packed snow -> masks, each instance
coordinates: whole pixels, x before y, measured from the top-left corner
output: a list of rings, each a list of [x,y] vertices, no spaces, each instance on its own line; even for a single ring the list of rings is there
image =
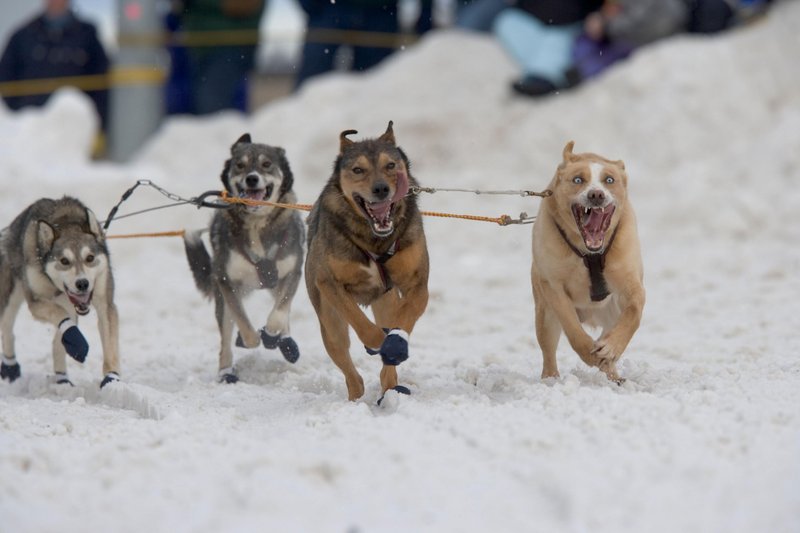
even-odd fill
[[[565,143],[626,162],[643,248],[647,300],[642,325],[621,360],[622,387],[582,363],[562,338],[558,355],[561,379],[542,382],[530,283],[530,227],[433,218],[424,220],[431,258],[430,303],[411,338],[411,358],[400,367],[401,382],[413,391],[377,407],[379,360],[364,353],[354,336],[351,351],[368,387],[363,399],[348,403],[343,377],[324,352],[315,314],[301,285],[293,305],[292,330],[303,355],[291,366],[275,351],[237,349],[238,385],[216,383],[218,339],[212,306],[193,285],[180,238],[110,240],[121,323],[122,382],[99,391],[102,356],[94,311],[80,321],[92,349],[85,365],[68,361],[73,387],[52,385],[51,327],[34,321],[24,306],[16,324],[17,354],[24,376],[14,383],[0,382],[0,532],[138,531],[508,532],[791,532],[800,525],[800,247],[798,184],[800,180],[800,2],[781,2],[764,21],[715,37],[684,36],[659,43],[576,90],[539,100],[513,98],[507,84],[518,73],[495,41],[488,37],[441,31],[365,75],[334,74],[246,117],[231,112],[211,119],[171,118],[128,165],[89,161],[93,121],[90,101],[74,91],[59,92],[46,108],[14,114],[0,108],[0,227],[40,196],[76,195],[102,218],[137,179],[147,179],[186,198],[219,187],[220,169],[232,142],[247,130],[258,141],[286,147],[301,202],[312,203],[330,173],[340,131],[353,128],[363,137],[377,137],[393,119],[398,142],[412,159],[412,172],[425,187],[542,190],[552,176]],[[419,199],[424,210],[494,216],[537,212],[537,199],[439,192]],[[203,227],[211,213],[184,205],[114,221],[109,235]],[[152,189],[140,188],[123,206],[120,215],[170,202]],[[272,302],[263,291],[247,300],[253,321],[263,323]]]

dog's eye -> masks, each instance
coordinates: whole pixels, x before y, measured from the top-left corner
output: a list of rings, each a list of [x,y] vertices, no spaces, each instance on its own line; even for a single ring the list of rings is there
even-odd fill
[[[95,259],[95,256],[91,254],[85,258],[85,262],[88,263],[93,263]]]
[[[272,164],[271,161],[267,161],[269,160],[262,162],[262,167],[266,169],[267,168],[271,167]]]
[[[613,184],[615,181],[613,177],[609,175],[608,174],[605,178],[605,183],[609,184]]]
[[[582,184],[584,181],[582,177],[580,176],[575,176],[574,178],[573,176],[572,182],[575,184]]]
[[[240,161],[236,163],[235,166],[237,170],[241,170],[245,168],[245,164],[242,162]]]
[[[354,174],[363,174],[364,171],[365,170],[360,167],[355,167],[351,169]]]
[[[70,261],[67,258],[63,257],[60,260],[61,265],[65,266],[69,266],[70,265]]]
[[[396,163],[394,162],[390,162],[386,165],[386,169],[388,170],[391,170],[395,168],[396,167]]]

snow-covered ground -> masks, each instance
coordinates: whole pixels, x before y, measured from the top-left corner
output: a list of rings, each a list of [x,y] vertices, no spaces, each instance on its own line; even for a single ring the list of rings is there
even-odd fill
[[[215,383],[218,341],[212,306],[194,288],[178,238],[111,241],[121,327],[123,382],[99,392],[101,356],[94,312],[80,322],[92,347],[86,364],[68,363],[74,389],[49,385],[51,328],[21,312],[15,333],[24,376],[12,385],[0,383],[0,532],[124,531],[513,532],[791,532],[800,525],[800,223],[800,66],[800,2],[783,2],[759,24],[714,38],[682,37],[658,44],[579,90],[538,101],[512,99],[507,90],[516,70],[491,39],[452,33],[433,35],[367,76],[335,75],[253,115],[171,120],[130,165],[88,162],[90,103],[72,91],[59,94],[47,108],[13,115],[0,109],[0,226],[38,197],[73,194],[103,217],[136,179],[147,178],[184,197],[215,188],[229,145],[246,130],[257,140],[286,147],[301,202],[312,202],[329,174],[341,130],[354,128],[367,137],[380,134],[392,118],[399,143],[412,158],[414,175],[426,186],[542,190],[550,179],[566,140],[575,139],[577,149],[625,160],[640,227],[648,298],[641,327],[622,359],[622,388],[582,364],[563,339],[558,352],[562,378],[553,384],[540,381],[541,357],[533,336],[533,308],[529,281],[530,227],[435,219],[425,220],[432,263],[430,304],[413,335],[411,359],[400,367],[401,379],[414,393],[388,409],[377,408],[379,362],[354,347],[352,353],[368,387],[362,401],[347,403],[343,378],[324,352],[315,316],[302,286],[295,300],[291,327],[303,353],[296,366],[263,349],[235,352],[242,382],[232,387]],[[537,199],[439,193],[420,200],[425,210],[490,215],[536,213]],[[190,207],[178,207],[113,222],[109,234],[201,227],[210,213]],[[140,189],[121,213],[166,203],[154,190]],[[265,318],[269,303],[265,293],[248,301],[252,315]]]

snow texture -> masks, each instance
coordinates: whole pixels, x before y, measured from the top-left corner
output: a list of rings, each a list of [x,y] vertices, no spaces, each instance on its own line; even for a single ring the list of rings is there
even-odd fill
[[[195,290],[179,238],[111,240],[121,326],[122,381],[99,390],[102,356],[94,311],[79,322],[91,348],[85,365],[67,361],[73,387],[52,385],[51,327],[34,321],[24,307],[16,323],[17,355],[24,375],[13,384],[0,383],[0,532],[154,531],[475,532],[791,532],[800,525],[800,247],[800,66],[800,2],[781,2],[764,21],[715,37],[678,37],[649,48],[578,90],[535,101],[511,97],[507,83],[518,73],[495,42],[486,37],[449,32],[433,34],[367,75],[336,74],[308,84],[300,94],[267,106],[248,118],[231,112],[212,119],[170,119],[130,164],[94,163],[87,158],[94,121],[89,101],[76,91],[62,90],[45,108],[14,114],[0,108],[0,211],[4,226],[25,206],[42,196],[75,195],[103,218],[136,179],[148,178],[183,197],[219,187],[219,172],[232,142],[247,130],[258,141],[286,147],[300,202],[313,202],[330,173],[341,130],[355,128],[363,138],[378,136],[393,119],[396,137],[413,162],[412,173],[426,186],[541,190],[548,184],[566,142],[626,163],[643,246],[647,302],[641,327],[622,358],[623,387],[608,382],[598,370],[583,365],[563,338],[558,353],[561,379],[541,381],[541,355],[534,339],[530,279],[530,227],[428,218],[425,223],[431,257],[430,304],[410,339],[410,359],[398,368],[411,397],[391,392],[379,409],[379,360],[364,353],[354,336],[351,351],[368,387],[364,399],[348,403],[343,378],[324,351],[313,310],[302,285],[292,306],[292,333],[303,355],[291,366],[276,351],[236,349],[239,384],[216,384],[218,340],[212,305]],[[422,209],[493,216],[537,212],[537,199],[440,193],[421,197]],[[183,205],[113,222],[109,234],[202,228],[211,213]],[[152,189],[139,189],[119,214],[169,203]],[[259,292],[246,302],[255,322],[263,324],[272,302]]]

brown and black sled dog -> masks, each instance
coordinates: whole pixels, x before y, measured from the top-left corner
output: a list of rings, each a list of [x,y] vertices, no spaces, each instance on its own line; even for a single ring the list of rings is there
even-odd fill
[[[305,277],[309,296],[317,314],[326,351],[345,376],[349,400],[353,401],[364,395],[364,383],[350,356],[348,326],[352,327],[369,354],[380,354],[383,364],[380,379],[383,392],[392,389],[408,395],[408,389],[398,385],[396,366],[408,358],[408,337],[427,306],[429,261],[423,226],[415,196],[408,194],[409,188],[418,185],[409,172],[409,160],[396,144],[391,121],[387,129],[379,138],[354,142],[346,137],[357,131],[348,129],[340,134],[340,152],[335,162],[333,175],[323,189],[308,218],[308,251],[305,267]],[[371,306],[376,321],[370,320],[360,306]]]
[[[543,355],[543,378],[558,376],[556,349],[562,329],[573,348],[585,363],[598,367],[612,380],[620,382],[616,364],[639,326],[645,299],[642,262],[635,216],[627,194],[627,175],[622,161],[612,161],[591,153],[576,154],[572,152],[574,142],[568,142],[563,151],[563,158],[549,187],[553,194],[543,200],[533,229],[533,256],[531,276],[535,307],[536,336]],[[583,329],[582,324],[603,328],[599,338],[595,340]]]

